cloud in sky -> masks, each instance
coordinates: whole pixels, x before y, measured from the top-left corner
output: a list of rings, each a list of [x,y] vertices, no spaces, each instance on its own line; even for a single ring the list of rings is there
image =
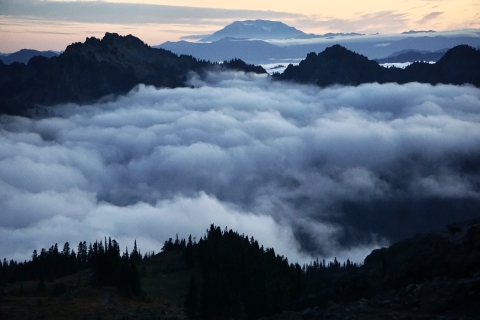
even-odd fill
[[[420,20],[418,22],[419,24],[423,24],[428,23],[431,21],[436,19],[440,16],[444,14],[443,12],[431,12],[425,16]]]
[[[152,45],[157,45],[167,41],[176,41],[187,35],[210,34],[235,21],[250,19],[260,19],[279,20],[309,33],[323,34],[328,32],[395,33],[426,28],[438,31],[480,27],[473,5],[468,0],[433,2],[429,4],[419,0],[388,2],[384,1],[354,2],[343,0],[317,6],[313,6],[307,3],[281,3],[270,1],[219,2],[215,0],[196,2],[194,8],[189,0],[164,1],[146,0],[88,1],[0,0],[0,35],[1,39],[0,52],[14,52],[24,48],[31,48],[39,50],[64,50],[67,45],[92,36],[100,36],[106,32],[115,32],[121,34],[132,34]],[[430,15],[443,12],[441,19]]]
[[[116,3],[100,1],[70,1],[66,2],[56,1],[24,0],[0,0],[0,36],[3,40],[0,44],[0,52],[14,52],[24,48],[31,48],[41,50],[64,50],[67,45],[92,36],[100,36],[107,32],[114,32],[122,34],[132,34],[152,45],[157,45],[168,40],[176,40],[182,36],[199,33],[206,34],[213,33],[228,24],[236,20],[256,19],[287,20],[300,17],[299,14],[272,11],[223,9],[132,3]]]
[[[349,258],[359,261],[373,248],[477,213],[480,201],[478,160],[480,156],[480,90],[472,87],[434,86],[413,83],[401,86],[395,84],[321,88],[274,82],[265,76],[236,73],[210,73],[204,80],[193,73],[188,83],[196,88],[162,89],[140,86],[126,96],[110,101],[84,106],[68,105],[51,108],[52,116],[40,119],[1,116],[0,124],[0,257],[27,258],[33,250],[67,241],[74,246],[80,241],[113,236],[123,245],[131,245],[135,237],[143,250],[159,250],[167,237],[195,235],[200,238],[211,223],[230,228],[249,235],[293,260],[305,261],[314,256]]]
[[[254,19],[261,17],[268,19],[280,19],[298,17],[298,14],[271,11],[222,9],[195,7],[161,5],[134,3],[116,3],[100,1],[70,1],[66,2],[58,1],[23,0],[18,1],[2,0],[2,15],[14,16],[25,18],[38,18],[49,20],[88,23],[127,24],[190,24],[194,25],[208,21],[209,24],[219,24],[223,26],[226,21],[233,19]]]
[[[409,14],[393,10],[389,11],[385,11],[372,13],[362,13],[356,17],[349,19],[343,19],[332,17],[307,17],[296,20],[296,24],[301,28],[305,28],[309,29],[314,28],[320,28],[330,30],[337,32],[345,32],[360,31],[366,33],[374,33],[378,32],[385,33],[394,33],[400,30],[407,29],[410,23]]]

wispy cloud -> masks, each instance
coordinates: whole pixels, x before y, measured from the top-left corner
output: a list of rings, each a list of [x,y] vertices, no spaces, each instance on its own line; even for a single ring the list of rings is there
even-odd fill
[[[49,20],[60,20],[72,22],[122,24],[195,24],[203,23],[208,20],[210,24],[218,23],[224,25],[225,21],[239,19],[253,19],[257,18],[274,19],[294,18],[299,16],[298,14],[270,11],[217,9],[196,7],[168,6],[164,5],[121,3],[115,3],[99,1],[78,1],[66,2],[31,0],[2,0],[0,15],[14,16],[21,18],[33,18]]]
[[[395,11],[381,11],[383,12],[370,13],[366,14],[364,13],[355,18],[349,19],[340,19],[332,17],[314,17],[297,19],[295,25],[301,28],[320,28],[336,32],[357,32],[372,33],[379,32],[383,33],[394,32],[404,29],[409,25],[409,14]]]
[[[418,21],[416,22],[420,24],[425,24],[431,22],[431,21],[436,19],[443,14],[445,14],[442,12],[433,12],[428,14]]]

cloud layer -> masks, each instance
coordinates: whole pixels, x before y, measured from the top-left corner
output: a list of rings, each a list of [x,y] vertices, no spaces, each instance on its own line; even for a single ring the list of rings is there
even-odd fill
[[[196,24],[208,22],[212,25],[216,20],[219,25],[225,25],[225,20],[238,19],[254,19],[260,17],[267,19],[281,19],[299,17],[300,15],[292,13],[256,10],[238,10],[195,7],[128,3],[121,3],[98,1],[65,1],[21,0],[0,0],[2,7],[2,15],[60,21],[91,23],[124,24]]]
[[[136,237],[141,249],[159,251],[163,242],[177,233],[185,238],[189,234],[201,237],[211,222],[256,237],[260,242],[297,261],[305,261],[314,256],[352,258],[359,262],[373,248],[476,214],[480,199],[480,90],[471,87],[433,86],[413,83],[401,86],[395,84],[321,88],[274,82],[265,76],[234,73],[211,73],[204,80],[193,74],[188,83],[196,88],[164,89],[140,86],[123,98],[87,106],[68,105],[51,108],[52,116],[40,119],[0,117],[0,257],[24,259],[35,249],[67,241],[74,246],[80,241],[111,236],[130,247]]]

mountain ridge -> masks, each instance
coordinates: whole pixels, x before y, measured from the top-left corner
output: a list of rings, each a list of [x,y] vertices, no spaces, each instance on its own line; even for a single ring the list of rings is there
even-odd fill
[[[405,38],[391,39],[385,39],[373,37],[365,37],[359,42],[360,36],[355,39],[351,37],[337,37],[333,39],[318,37],[311,42],[298,39],[298,43],[287,45],[281,45],[277,43],[282,41],[249,40],[231,39],[227,41],[200,42],[178,41],[168,41],[152,47],[165,49],[178,54],[185,54],[194,56],[199,59],[204,59],[212,61],[221,61],[231,59],[236,57],[250,63],[260,64],[275,63],[283,63],[282,59],[299,59],[304,57],[310,52],[319,52],[335,44],[339,44],[351,50],[362,54],[372,59],[382,59],[402,50],[437,51],[463,44],[478,47],[480,43],[480,38],[459,36],[453,37],[438,35],[434,37],[421,37],[405,36]],[[270,49],[265,50],[266,46]]]
[[[59,54],[59,53],[51,50],[45,51],[41,51],[30,49],[22,49],[18,51],[10,54],[0,55],[0,61],[2,61],[6,64],[10,64],[16,62],[24,63],[26,64],[32,57],[37,56],[42,56],[48,58],[56,56],[60,55]]]
[[[178,55],[166,50],[152,48],[133,35],[121,36],[115,33],[106,33],[101,40],[93,37],[89,38],[83,43],[79,42],[69,45],[63,53],[57,57],[47,58],[38,56],[31,58],[28,64],[16,63],[6,65],[0,61],[0,113],[25,115],[30,108],[39,105],[52,105],[71,102],[83,104],[94,101],[108,95],[126,94],[136,85],[141,84],[172,88],[185,86],[187,72],[194,71],[201,73],[208,69],[216,68],[240,70],[248,72],[266,72],[263,68],[250,66],[239,60],[228,61],[220,66],[216,64],[184,55]]]
[[[382,68],[377,62],[370,60],[364,56],[353,52],[339,45],[335,45],[319,53],[311,53],[296,66],[290,64],[282,74],[274,74],[274,79],[285,80],[290,80],[302,83],[312,83],[323,87],[331,85],[358,85],[371,82],[383,83],[394,82],[401,84],[413,82],[436,84],[471,84],[480,88],[480,51],[466,45],[457,46],[447,51],[443,57],[435,64],[416,62],[404,69],[394,68]]]
[[[373,59],[380,64],[385,63],[400,63],[420,61],[425,61],[436,62],[442,58],[445,53],[448,49],[443,50],[439,50],[434,52],[430,52],[413,50],[404,50],[403,52],[395,53],[388,57],[380,59]]]

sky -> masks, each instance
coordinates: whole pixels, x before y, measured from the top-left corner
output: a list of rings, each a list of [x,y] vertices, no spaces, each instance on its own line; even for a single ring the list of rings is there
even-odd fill
[[[391,33],[399,33],[411,30],[431,30],[439,31],[480,28],[480,3],[476,0],[432,0],[352,1],[344,0],[328,1],[324,0],[308,1],[244,1],[138,0],[95,1],[7,0],[0,0],[0,52],[9,53],[25,48],[60,51],[73,42],[83,42],[86,37],[95,36],[101,38],[105,32],[115,32],[122,35],[133,34],[152,46],[168,41],[177,41],[183,36],[195,34],[210,34],[235,21],[253,19],[280,20],[305,32],[323,34],[328,32]]]
[[[0,258],[24,260],[30,258],[32,251],[68,241],[73,249],[81,241],[91,242],[110,236],[131,249],[135,238],[142,251],[158,251],[169,237],[194,235],[198,240],[212,223],[252,236],[266,247],[272,247],[291,261],[310,262],[314,257],[361,262],[374,249],[429,230],[442,230],[447,223],[465,220],[478,214],[480,203],[480,171],[478,167],[480,156],[480,89],[469,86],[410,84],[366,84],[355,87],[337,86],[326,88],[273,81],[265,75],[210,72],[203,78],[191,73],[187,84],[195,88],[160,89],[141,85],[124,96],[82,106],[70,104],[48,108],[49,117],[31,118],[0,116]]]

